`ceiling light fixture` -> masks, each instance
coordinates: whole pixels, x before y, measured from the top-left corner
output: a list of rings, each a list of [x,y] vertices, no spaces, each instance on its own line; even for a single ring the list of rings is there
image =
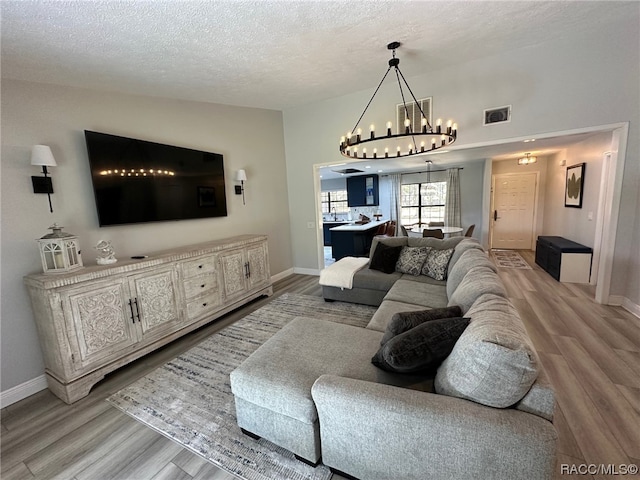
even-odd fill
[[[526,165],[530,164],[538,162],[537,161],[537,157],[533,156],[533,158],[530,153],[525,153],[525,157],[519,158],[518,160],[518,164],[521,165]]]
[[[425,114],[399,68],[399,60],[395,55],[396,49],[401,46],[400,42],[388,43],[387,48],[393,52],[392,57],[388,62],[389,66],[378,86],[352,130],[342,137],[340,143],[340,153],[344,156],[357,159],[374,158],[404,157],[433,151],[453,143],[457,137],[457,125],[450,120],[444,128],[442,124],[442,120],[438,120],[434,129]],[[393,67],[395,72],[405,113],[404,133],[392,135],[392,122],[386,122],[386,135],[375,137],[375,125],[370,125],[369,137],[362,137],[362,130],[358,127],[368,108],[371,104],[380,87]],[[421,114],[421,126],[412,125],[401,81],[402,80]],[[368,153],[367,147],[372,148]]]

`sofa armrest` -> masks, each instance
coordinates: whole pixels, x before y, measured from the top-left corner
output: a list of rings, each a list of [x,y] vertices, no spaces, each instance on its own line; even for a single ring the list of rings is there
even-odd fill
[[[554,465],[557,435],[552,423],[540,417],[513,409],[495,409],[462,399],[400,388],[392,386],[330,375],[323,375],[313,384],[312,395],[319,415],[323,463],[361,479],[452,479],[500,478],[519,479],[551,479]]]

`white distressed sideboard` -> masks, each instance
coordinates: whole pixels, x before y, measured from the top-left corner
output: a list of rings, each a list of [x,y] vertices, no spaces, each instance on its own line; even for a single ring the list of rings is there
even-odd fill
[[[92,266],[64,274],[34,274],[23,277],[30,296],[46,368],[45,372],[49,389],[66,403],[72,403],[88,395],[90,389],[108,373],[213,320],[255,298],[273,293],[268,258],[267,237],[263,235],[242,235],[156,253],[143,259],[122,261],[108,266]]]

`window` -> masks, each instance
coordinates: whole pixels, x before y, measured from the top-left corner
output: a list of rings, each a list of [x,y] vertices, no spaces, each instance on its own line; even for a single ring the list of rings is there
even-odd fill
[[[402,214],[401,221],[403,225],[426,224],[430,222],[437,221],[443,222],[445,217],[446,181],[439,182],[408,184],[403,184],[401,191],[401,200]]]
[[[332,214],[334,213],[339,214],[348,213],[349,209],[347,201],[347,190],[340,190],[338,191],[325,191],[321,193],[322,214]]]

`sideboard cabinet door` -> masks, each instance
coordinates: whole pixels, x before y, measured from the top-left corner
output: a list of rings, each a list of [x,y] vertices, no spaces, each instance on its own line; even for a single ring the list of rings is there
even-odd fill
[[[77,370],[89,368],[94,364],[101,364],[119,357],[128,350],[132,350],[139,340],[138,330],[133,322],[131,310],[129,304],[128,286],[125,279],[122,278],[107,284],[92,284],[89,288],[85,287],[61,291],[61,299],[73,357],[73,362]]]
[[[225,299],[231,299],[240,296],[246,292],[248,288],[248,274],[245,249],[238,249],[231,251],[220,253],[220,261],[223,281],[222,282],[224,295]]]
[[[167,335],[182,328],[182,321],[178,307],[178,302],[177,276],[175,268],[172,266],[162,270],[134,275],[129,277],[130,294],[134,304],[134,311],[141,330],[142,340],[147,340]]]
[[[247,248],[247,254],[248,270],[249,274],[248,279],[250,289],[258,288],[270,284],[270,275],[268,253],[266,243],[261,244]]]

